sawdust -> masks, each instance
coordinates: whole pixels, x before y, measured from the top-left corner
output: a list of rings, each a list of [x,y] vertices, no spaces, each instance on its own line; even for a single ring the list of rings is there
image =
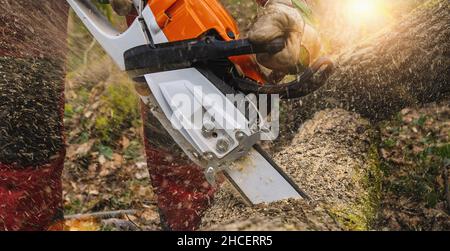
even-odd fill
[[[271,230],[275,231],[282,230],[341,230],[342,228],[327,211],[322,204],[309,202],[301,200],[290,200],[282,201],[266,205],[263,204],[252,207],[247,206],[238,194],[237,195],[228,183],[216,194],[216,202],[203,218],[202,230],[246,231],[256,231]]]
[[[0,41],[0,159],[3,164],[15,164],[19,166],[36,165],[47,163],[58,156],[64,145],[62,133],[63,128],[62,113],[63,106],[64,70],[66,35],[66,24],[68,5],[63,1],[54,0],[48,1],[12,1],[0,0],[0,34],[2,34]]]
[[[2,34],[0,42],[0,55],[4,55],[18,57],[40,57],[38,58],[51,57],[60,60],[61,64],[65,61],[66,43],[66,35],[68,8],[66,1],[55,0],[39,1],[20,1],[0,0],[0,34]]]
[[[376,204],[371,187],[376,185],[376,181],[368,185],[367,177],[376,175],[373,171],[371,149],[373,141],[373,135],[369,123],[357,115],[346,111],[337,109],[320,112],[303,126],[290,145],[274,156],[275,161],[283,167],[287,172],[312,198],[311,202],[294,200],[284,201],[268,205],[260,205],[253,208],[248,206],[226,186],[216,197],[215,204],[206,214],[203,221],[203,229],[226,230],[268,230],[264,227],[275,230],[327,230],[350,229],[368,229],[374,216]]]
[[[362,188],[357,186],[351,178],[359,176],[360,172],[364,171],[364,167],[367,160],[367,155],[370,149],[372,141],[371,129],[369,123],[358,116],[342,110],[328,110],[317,113],[312,120],[306,122],[299,131],[292,142],[290,147],[286,148],[274,156],[277,163],[286,168],[287,172],[292,175],[292,177],[308,194],[316,200],[324,200],[343,203],[347,203],[355,201],[355,196],[359,196]]]
[[[64,73],[59,64],[48,60],[41,60],[0,57],[0,161],[5,164],[16,164],[20,166],[37,165],[45,163],[60,152],[64,145],[62,133],[63,128],[61,111]]]

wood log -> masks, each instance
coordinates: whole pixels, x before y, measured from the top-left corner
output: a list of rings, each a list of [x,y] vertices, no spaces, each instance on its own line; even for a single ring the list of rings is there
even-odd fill
[[[286,109],[289,111],[296,110],[296,115],[287,122],[295,124],[292,130],[295,131],[304,121],[312,116],[317,112],[326,108],[341,108],[358,113],[373,121],[379,121],[390,117],[404,108],[447,99],[450,97],[450,2],[446,0],[431,0],[423,4],[402,20],[378,33],[371,38],[349,49],[335,58],[337,66],[334,72],[326,82],[325,86],[312,95],[297,100],[286,102]]]
[[[368,230],[375,217],[380,194],[381,174],[379,170],[375,136],[369,122],[358,115],[341,109],[323,111],[316,114],[313,119],[306,122],[295,137],[291,144],[275,155],[274,159],[294,180],[301,187],[312,197],[312,201],[300,200],[283,201],[267,205],[248,206],[233,191],[228,184],[219,193],[212,208],[206,213],[203,222],[203,229],[224,230],[357,230]]]

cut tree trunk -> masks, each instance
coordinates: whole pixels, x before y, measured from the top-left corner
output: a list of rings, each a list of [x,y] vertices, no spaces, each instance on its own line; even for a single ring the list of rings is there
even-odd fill
[[[63,116],[64,108],[64,73],[66,42],[66,32],[68,7],[65,0],[32,1],[0,0],[0,191],[0,230],[43,230],[62,217],[62,195],[60,178],[64,159]]]
[[[373,131],[368,121],[353,113],[340,109],[322,111],[316,114],[313,119],[305,123],[290,145],[275,155],[274,159],[294,180],[313,199],[311,201],[301,200],[282,201],[268,205],[259,205],[253,208],[246,205],[233,191],[228,185],[218,193],[213,206],[206,214],[203,220],[203,228],[217,230],[363,230],[368,229],[374,220],[380,192],[381,176],[378,165],[378,158]]]
[[[317,112],[326,108],[341,108],[356,112],[373,121],[383,120],[397,113],[403,108],[450,98],[450,2],[446,0],[430,0],[398,23],[382,31],[366,41],[348,50],[336,58],[337,68],[327,81],[325,86],[312,95],[293,101],[287,102],[287,109],[298,111],[293,119],[295,126],[294,131],[306,120]]]

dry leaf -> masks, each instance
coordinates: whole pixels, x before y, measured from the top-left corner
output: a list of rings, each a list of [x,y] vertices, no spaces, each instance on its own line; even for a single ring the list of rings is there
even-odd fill
[[[123,136],[121,140],[121,144],[123,148],[124,149],[128,148],[128,147],[130,144],[130,140],[125,136]]]
[[[114,152],[113,157],[114,165],[118,166],[122,165],[123,161],[123,156],[119,154],[115,153]]]
[[[87,218],[83,219],[66,220],[64,230],[67,231],[99,231],[101,228],[101,226],[97,220],[93,218]]]

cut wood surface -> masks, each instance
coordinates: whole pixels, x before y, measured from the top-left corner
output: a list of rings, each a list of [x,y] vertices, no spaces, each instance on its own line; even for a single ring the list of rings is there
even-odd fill
[[[345,229],[360,230],[367,229],[375,217],[380,189],[380,175],[373,131],[368,121],[355,114],[340,109],[321,111],[304,124],[295,137],[291,144],[275,155],[274,159],[294,180],[301,187],[310,195],[312,201],[296,200],[284,201],[267,205],[260,205],[253,208],[248,206],[226,185],[216,198],[215,203],[204,218],[203,224],[205,229],[246,230],[261,230],[269,226],[274,230],[330,230]]]

